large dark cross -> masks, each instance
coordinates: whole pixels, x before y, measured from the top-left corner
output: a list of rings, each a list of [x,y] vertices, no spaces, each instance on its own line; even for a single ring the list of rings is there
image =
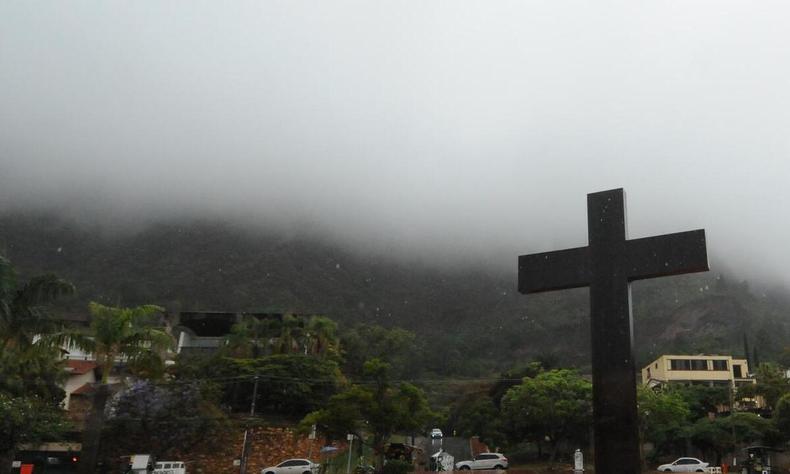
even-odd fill
[[[591,314],[595,471],[599,474],[637,474],[641,471],[636,393],[636,374],[632,345],[633,340],[630,289],[630,281],[709,270],[704,229],[631,240],[627,240],[624,194],[622,188],[588,194],[588,246],[557,251],[520,256],[518,289],[523,294],[589,286]]]

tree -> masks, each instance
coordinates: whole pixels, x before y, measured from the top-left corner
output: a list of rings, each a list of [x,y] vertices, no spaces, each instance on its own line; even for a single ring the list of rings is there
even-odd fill
[[[734,413],[727,417],[701,418],[688,429],[688,434],[693,444],[704,452],[715,454],[716,464],[720,464],[725,453],[733,451],[740,444],[748,444],[761,441],[765,438],[774,436],[772,432],[773,428],[770,421],[752,413]]]
[[[12,473],[11,464],[15,457],[16,447],[19,443],[33,443],[38,442],[48,437],[56,436],[66,430],[67,426],[61,409],[49,401],[33,395],[13,396],[0,392],[0,473],[7,474]]]
[[[277,352],[281,354],[299,353],[302,347],[302,339],[304,335],[304,324],[301,319],[292,314],[284,314],[280,328],[280,333],[277,346]]]
[[[757,396],[762,396],[769,410],[774,409],[779,399],[784,395],[790,392],[790,381],[784,375],[783,371],[778,365],[771,363],[764,363],[758,367],[755,375],[756,383],[738,387],[738,396],[742,398],[753,398]]]
[[[560,441],[585,441],[592,419],[592,384],[578,375],[574,370],[558,369],[540,373],[533,378],[528,377],[519,385],[508,390],[502,400],[502,417],[505,422],[506,428],[514,437],[530,440],[540,445],[546,437],[552,449],[551,460],[555,459]]]
[[[25,347],[17,346],[7,347],[0,355],[0,474],[9,474],[16,447],[19,443],[39,441],[46,436],[54,437],[64,431],[67,425],[64,412],[60,406],[65,395],[61,384],[66,375],[56,347],[38,344]]]
[[[746,389],[747,394],[749,390],[753,390],[757,395],[763,396],[768,407],[773,409],[781,397],[790,392],[790,380],[786,378],[784,373],[778,365],[770,363],[763,363],[758,366],[755,377],[757,383],[752,387],[745,386],[740,389]]]
[[[376,456],[376,466],[379,471],[382,467],[385,444],[390,436],[400,431],[411,432],[423,429],[433,415],[422,390],[409,383],[392,384],[389,379],[390,365],[378,359],[373,359],[364,363],[363,372],[365,383],[352,385],[347,389],[331,398],[325,408],[312,412],[303,419],[302,426],[316,425],[325,433],[331,437],[340,437],[347,433],[354,433],[362,440],[367,432]]]
[[[672,390],[662,390],[658,391],[645,387],[640,387],[637,393],[640,434],[643,441],[649,441],[653,443],[654,449],[651,455],[652,461],[662,454],[670,451],[672,447],[676,445],[688,425],[691,412],[687,403],[678,391]]]
[[[27,348],[8,348],[0,354],[0,392],[15,397],[31,395],[58,405],[63,401],[65,394],[62,385],[66,377],[63,362],[60,358],[59,348],[54,347],[35,345]]]
[[[310,354],[321,357],[333,356],[337,356],[339,351],[337,334],[336,336],[337,325],[334,321],[327,317],[323,316],[312,316],[308,323],[306,332],[307,352]]]
[[[54,437],[66,429],[65,415],[60,405],[65,396],[61,384],[65,376],[59,350],[48,336],[59,326],[47,311],[48,306],[59,298],[75,293],[73,285],[51,274],[34,277],[19,288],[15,272],[8,259],[0,257],[0,474],[9,473],[17,444],[25,442],[36,442],[47,436]]]
[[[287,354],[301,353],[322,357],[338,357],[338,339],[336,335],[337,324],[332,320],[324,316],[314,316],[305,324],[303,319],[291,314],[285,314],[281,320],[259,318],[253,315],[247,315],[238,323],[233,326],[230,334],[227,338],[227,353],[233,357],[244,358],[254,358],[272,353]]]
[[[94,472],[100,447],[101,432],[103,427],[105,406],[110,394],[108,383],[110,375],[118,360],[125,360],[132,370],[152,371],[164,364],[161,353],[173,345],[172,337],[163,329],[158,327],[153,316],[165,310],[155,305],[146,305],[129,308],[105,306],[92,301],[88,307],[91,315],[90,335],[71,332],[62,334],[72,344],[94,354],[98,363],[102,369],[101,383],[94,394],[91,414],[89,415],[83,435],[83,454],[80,466],[80,472],[86,474]]]
[[[720,464],[722,458],[725,453],[733,449],[733,439],[731,431],[725,422],[725,418],[721,417],[710,418],[706,417],[698,420],[688,428],[687,434],[693,444],[708,456],[712,453],[715,455],[716,463]]]
[[[467,397],[459,403],[453,406],[450,412],[448,423],[450,428],[459,435],[465,437],[479,436],[481,440],[490,446],[499,446],[506,440],[502,430],[502,423],[500,419],[500,414],[492,399],[484,394],[475,394]]]
[[[157,385],[147,381],[140,381],[135,383],[109,403],[105,439],[110,440],[114,449],[120,453],[144,452],[159,456],[167,454],[174,449],[188,450],[204,439],[205,433],[218,431],[224,428],[226,417],[213,403],[205,398],[196,383],[172,383],[164,385]]]
[[[531,378],[536,376],[544,370],[543,362],[534,361],[525,365],[521,365],[513,368],[502,373],[494,385],[489,392],[490,397],[498,409],[501,405],[501,400],[505,393],[511,388],[520,384],[526,376]]]
[[[387,328],[377,325],[360,324],[343,331],[339,344],[342,348],[342,354],[345,360],[344,372],[351,377],[358,377],[363,375],[365,362],[374,359],[378,359],[389,364],[392,376],[397,378],[414,377],[418,375],[415,371],[419,371],[424,359],[422,353],[421,344],[414,333],[400,328]]]
[[[254,376],[259,377],[260,387],[256,404],[260,411],[295,417],[300,417],[322,406],[338,391],[343,379],[338,367],[334,361],[320,359],[302,354],[274,354],[256,359],[224,359],[217,368],[221,371],[223,377],[238,377],[240,381],[227,387],[225,394],[225,401],[239,411],[246,411],[250,405]]]
[[[271,354],[254,359],[226,357],[220,353],[208,355],[190,355],[181,353],[171,373],[177,381],[197,382],[205,396],[236,412],[249,412],[255,376],[260,380],[255,409],[260,413],[275,414],[299,419],[308,413],[326,404],[330,397],[338,392],[345,381],[336,361],[302,354]]]
[[[790,368],[790,347],[786,346],[782,350],[777,359],[778,362],[782,368],[786,370]]]
[[[718,412],[718,407],[722,405],[728,405],[730,402],[730,388],[725,386],[717,386],[692,385],[688,386],[673,386],[667,390],[681,397],[685,402],[689,410],[689,421],[694,421]]]
[[[125,359],[131,367],[142,360],[149,364],[151,359],[163,361],[160,354],[174,345],[172,336],[156,324],[152,316],[163,312],[164,308],[153,305],[144,305],[130,308],[106,306],[95,302],[89,302],[89,311],[91,315],[90,337],[72,334],[73,343],[81,348],[94,354],[102,370],[101,384],[107,384],[110,375],[118,359]]]
[[[75,289],[72,284],[52,274],[47,274],[34,277],[20,288],[17,283],[16,272],[8,260],[0,256],[0,351],[12,346],[26,347],[33,344],[36,336],[57,331],[57,324],[51,317],[46,308],[58,299],[75,293]]]
[[[725,418],[727,426],[734,435],[733,444],[753,444],[757,443],[770,444],[777,438],[774,425],[770,420],[753,413],[743,412],[737,412]]]
[[[754,367],[752,364],[753,360],[751,358],[751,354],[749,348],[748,342],[748,338],[746,333],[744,330],[743,335],[743,344],[744,358],[746,359],[748,367]]]
[[[785,394],[778,400],[774,411],[772,420],[777,433],[781,440],[785,441],[790,440],[790,394]]]
[[[232,326],[230,334],[226,338],[226,351],[231,357],[246,358],[256,358],[273,352],[272,342],[280,335],[282,323],[278,320],[265,318],[259,318],[253,315],[244,315],[243,319]]]
[[[369,398],[370,392],[360,385],[352,385],[341,392],[331,397],[325,407],[307,414],[300,424],[303,430],[315,425],[330,439],[344,439],[347,433],[355,434],[359,439],[364,439],[365,421],[359,409],[361,402]]]

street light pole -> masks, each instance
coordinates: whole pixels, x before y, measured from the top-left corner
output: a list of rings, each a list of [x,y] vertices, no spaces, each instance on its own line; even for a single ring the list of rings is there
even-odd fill
[[[249,444],[250,432],[249,428],[246,428],[245,430],[242,449],[240,467],[240,474],[246,474],[247,465],[248,449]],[[259,379],[257,375],[254,378],[254,385],[250,411],[250,417],[254,417],[255,413]]]
[[[352,449],[353,442],[354,436],[353,434],[348,434],[347,437],[348,443],[349,441],[348,448],[348,456],[347,469],[346,474],[350,474],[351,465]]]
[[[308,437],[309,441],[308,458],[312,460],[312,453],[314,442],[316,438],[316,432],[317,428],[316,424],[312,424],[311,431]]]

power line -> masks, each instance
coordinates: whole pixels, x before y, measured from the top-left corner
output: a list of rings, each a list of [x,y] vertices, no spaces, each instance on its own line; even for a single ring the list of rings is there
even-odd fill
[[[161,382],[151,382],[156,385],[171,385],[205,383],[209,383],[221,385],[249,381],[253,381],[256,376],[263,380],[284,381],[288,382],[316,384],[346,385],[339,379],[286,376],[259,373],[217,378],[176,379]],[[462,378],[451,378],[439,379],[435,378],[401,379],[389,379],[388,384],[396,384],[407,383],[425,385],[477,384],[503,382],[521,382],[524,378],[508,378],[491,377],[470,379]],[[348,382],[349,385],[377,385],[378,382],[370,380],[357,380]]]

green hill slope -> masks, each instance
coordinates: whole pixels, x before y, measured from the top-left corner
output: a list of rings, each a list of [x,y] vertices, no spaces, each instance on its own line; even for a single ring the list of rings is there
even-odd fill
[[[47,215],[9,215],[0,217],[0,247],[24,276],[50,271],[72,280],[80,292],[70,309],[80,311],[89,300],[128,305],[157,302],[171,310],[276,310],[326,314],[342,323],[367,322],[410,329],[429,342],[429,364],[437,373],[476,374],[504,367],[539,356],[584,367],[589,364],[589,333],[587,291],[582,289],[524,297],[515,291],[515,269],[511,273],[479,268],[449,270],[363,253],[309,239],[288,238],[272,233],[248,230],[217,222],[173,222],[150,226],[138,233],[111,236]],[[665,352],[724,352],[742,355],[744,332],[763,360],[777,356],[787,343],[790,305],[783,295],[754,295],[745,284],[732,284],[713,272],[640,282],[633,287],[636,348],[638,363]]]

